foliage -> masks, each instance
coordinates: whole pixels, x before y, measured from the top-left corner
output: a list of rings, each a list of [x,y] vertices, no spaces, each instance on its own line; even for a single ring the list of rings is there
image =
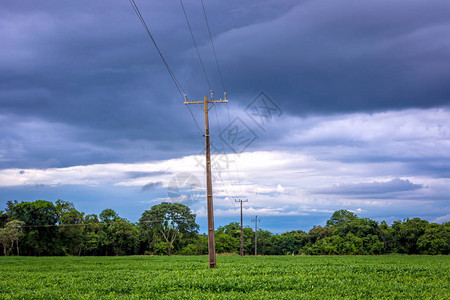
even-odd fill
[[[138,232],[136,226],[125,219],[120,217],[113,209],[105,209],[100,213],[101,229],[98,238],[101,248],[105,251],[105,255],[127,255],[134,254],[135,244],[136,246]]]
[[[60,248],[64,254],[76,255],[80,255],[83,248],[84,235],[83,233],[84,213],[80,212],[76,210],[72,203],[67,202],[60,200],[58,200],[55,205],[58,225],[60,225],[58,229]]]
[[[48,201],[39,200],[32,202],[16,202],[8,201],[5,212],[0,212],[0,243],[3,249],[0,254],[43,255],[113,255],[117,256],[139,254],[173,255],[203,255],[208,253],[207,235],[198,233],[199,227],[195,220],[196,215],[192,213],[189,207],[179,203],[163,203],[155,205],[148,210],[144,211],[138,223],[134,224],[118,215],[113,209],[105,209],[98,216],[94,214],[87,215],[75,209],[72,203],[59,200],[54,204]],[[351,211],[340,210],[333,213],[325,226],[315,226],[307,233],[300,230],[276,234],[258,228],[257,254],[268,255],[374,255],[392,253],[437,255],[450,253],[450,223],[440,224],[432,223],[418,218],[394,221],[391,227],[384,221],[380,223],[368,218],[360,218]],[[215,233],[216,253],[240,254],[240,224],[234,221],[230,224],[218,227]],[[255,231],[248,226],[243,228],[244,255],[254,255]],[[10,222],[23,222],[19,224]]]
[[[21,221],[16,220],[12,220],[5,224],[5,228],[0,228],[0,242],[3,246],[3,254],[6,256],[8,252],[12,252],[15,243],[16,245],[16,250],[17,250],[16,254],[18,255],[20,254],[19,249],[19,241],[23,234],[22,230],[25,223]],[[8,244],[10,245],[8,251]]]
[[[61,254],[60,248],[53,246],[57,244],[57,227],[53,226],[57,224],[57,215],[56,208],[52,202],[42,200],[38,200],[33,202],[22,202],[14,205],[11,217],[11,219],[21,221],[25,223],[23,248],[25,249],[25,253],[29,255],[56,255]]]
[[[182,240],[193,238],[197,234],[199,227],[195,222],[196,215],[192,213],[188,207],[180,203],[170,203],[164,202],[154,206],[149,210],[144,211],[139,221],[141,235],[145,238],[147,238],[149,243],[149,248],[154,248],[159,254],[161,250],[160,244],[155,243],[158,239],[166,243],[167,253],[170,257],[173,249],[181,250],[183,245]],[[178,240],[178,244],[174,243]]]

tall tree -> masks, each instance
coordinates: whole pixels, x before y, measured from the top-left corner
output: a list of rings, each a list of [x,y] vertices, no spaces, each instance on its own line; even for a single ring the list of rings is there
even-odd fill
[[[56,226],[57,220],[57,214],[56,209],[53,203],[45,200],[39,200],[32,202],[23,202],[16,204],[13,208],[12,219],[18,220],[25,223],[24,231],[25,235],[24,237],[25,247],[29,255],[57,255],[62,254],[59,248],[54,246],[57,244],[57,230]]]
[[[62,250],[65,254],[76,255],[81,255],[81,251],[83,246],[83,234],[84,230],[83,226],[84,218],[84,213],[77,211],[72,203],[60,200],[58,200],[55,205],[57,218],[57,222],[59,226],[58,231]]]
[[[87,226],[83,226],[83,243],[82,248],[85,254],[90,255],[96,255],[100,254],[99,250],[100,246],[100,238],[99,236],[102,228],[98,218],[96,214],[91,214],[84,217],[84,222]]]
[[[102,224],[100,235],[100,243],[103,247],[106,255],[111,254],[115,255],[134,254],[134,250],[137,239],[137,230],[134,225],[125,219],[120,217],[113,209],[105,209],[100,214],[100,220]]]
[[[13,220],[9,222],[8,222],[5,227],[6,233],[10,241],[10,251],[12,251],[14,246],[15,243],[16,245],[16,254],[20,256],[19,245],[19,241],[22,237],[24,234],[22,230],[25,223],[21,221],[17,220]]]
[[[171,255],[174,244],[177,239],[190,238],[198,232],[199,225],[195,223],[195,219],[196,215],[191,212],[189,207],[180,203],[170,203],[164,202],[154,206],[149,210],[144,211],[139,221],[141,228],[151,231],[156,235],[157,235],[166,243],[167,247],[168,255]]]
[[[357,217],[354,213],[347,210],[338,210],[340,211],[335,211],[330,219],[327,221],[326,225],[329,226],[337,225],[338,226],[342,225],[352,220],[358,219],[357,218]]]
[[[421,220],[420,218],[414,218],[412,219],[407,219],[403,221],[394,221],[392,225],[393,232],[393,236],[395,243],[395,247],[394,251],[401,253],[412,254],[418,254],[420,253],[418,244],[417,243],[419,239],[425,232],[429,225],[429,222],[425,220]]]
[[[22,230],[25,223],[21,221],[15,220],[7,222],[4,228],[0,228],[0,242],[3,246],[3,254],[6,256],[8,252],[7,248],[9,243],[9,252],[13,251],[14,244],[16,244],[16,254],[20,256],[19,247],[19,241],[23,234]]]

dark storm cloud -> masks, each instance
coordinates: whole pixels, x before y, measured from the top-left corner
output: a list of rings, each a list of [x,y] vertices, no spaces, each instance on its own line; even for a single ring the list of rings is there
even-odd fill
[[[82,164],[152,160],[198,153],[202,147],[193,122],[152,44],[127,1],[94,2],[90,1],[5,1],[0,8],[0,38],[2,45],[0,60],[0,116],[1,128],[0,167],[28,167],[41,168]],[[450,3],[446,1],[338,1],[213,1],[205,3],[226,85],[233,102],[243,106],[262,89],[268,91],[289,114],[377,110],[417,106],[424,107],[448,104],[450,94],[448,36]],[[178,1],[136,1],[163,52],[191,99],[201,97],[207,90]],[[199,1],[185,1],[185,5],[211,81],[219,97],[221,90]],[[201,112],[193,106],[194,112],[201,121]]]
[[[114,161],[133,161],[159,159],[198,152],[197,135],[195,127],[158,55],[127,1],[112,1],[105,3],[86,1],[67,2],[57,1],[16,1],[2,3],[0,10],[0,38],[2,42],[2,54],[0,58],[0,112],[7,115],[6,122],[20,125],[32,118],[38,129],[32,126],[27,129],[33,133],[33,139],[22,129],[3,135],[0,156],[1,167],[46,167],[109,162]],[[197,96],[194,92],[201,91],[201,97],[209,88],[198,86],[201,78],[186,25],[178,1],[160,2],[136,1],[166,57],[191,97]],[[220,13],[228,22],[216,22],[215,33],[275,18],[293,6],[296,1],[281,1],[274,11],[270,1],[259,1],[243,8],[239,1],[229,1],[225,7],[215,2],[208,7],[214,19]],[[206,43],[208,38],[199,3],[186,1],[186,6],[192,20],[192,25],[200,44]],[[53,135],[39,130],[50,125]],[[59,129],[62,124],[69,133],[64,133]],[[247,18],[250,13],[254,14],[254,19]],[[10,130],[11,126],[5,126],[5,131]]]
[[[334,112],[394,109],[409,107],[426,107],[449,104],[450,98],[450,65],[449,32],[450,2],[446,1],[309,1],[299,5],[283,17],[273,21],[226,33],[219,37],[220,52],[224,57],[226,74],[234,74],[230,78],[236,89],[243,93],[252,89],[254,94],[262,87],[281,102],[285,108],[296,113],[315,112]]]
[[[323,194],[346,195],[359,195],[357,196],[365,195],[369,197],[373,197],[382,194],[402,192],[412,191],[423,188],[423,185],[419,184],[415,184],[408,180],[405,180],[398,178],[385,182],[372,182],[366,183],[344,184],[339,185],[332,187],[322,189],[317,192]]]
[[[450,162],[445,159],[438,158],[428,161],[420,161],[410,164],[409,172],[417,174],[421,174],[432,177],[439,178],[450,178]]]

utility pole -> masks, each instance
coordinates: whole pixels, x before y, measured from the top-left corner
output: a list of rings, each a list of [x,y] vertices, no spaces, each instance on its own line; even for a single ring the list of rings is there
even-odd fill
[[[240,231],[240,255],[243,256],[244,256],[243,251],[243,202],[248,202],[248,199],[243,200],[241,199],[237,200],[236,198],[235,201],[236,202],[240,202],[240,214],[241,218]]]
[[[213,107],[215,103],[228,103],[226,92],[224,94],[224,99],[214,100],[214,94],[211,89],[211,98],[209,101],[207,96],[204,96],[204,101],[187,101],[187,97],[185,93],[184,98],[184,104],[196,104],[204,111],[205,125],[205,133],[206,163],[206,175],[207,197],[207,207],[208,229],[208,246],[209,264],[209,268],[216,268],[215,242],[214,231],[213,198],[211,172],[210,144],[208,111]],[[203,107],[199,105],[203,103]]]
[[[257,216],[256,215],[254,221],[253,219],[250,221],[255,222],[255,257],[257,254],[257,223],[260,222],[260,218],[259,220]]]

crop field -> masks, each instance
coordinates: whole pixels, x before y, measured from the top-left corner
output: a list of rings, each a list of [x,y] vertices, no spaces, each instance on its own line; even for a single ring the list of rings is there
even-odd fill
[[[177,299],[181,298],[200,299],[288,299],[373,298],[393,298],[450,299],[450,258],[446,256],[412,256],[391,255],[387,256],[263,256],[255,257],[221,256],[217,257],[218,268],[214,270],[207,269],[207,256],[184,257],[176,256],[80,257],[0,257],[0,298],[5,299],[78,299],[82,298],[109,299],[121,298],[126,299],[151,298],[156,299]]]

